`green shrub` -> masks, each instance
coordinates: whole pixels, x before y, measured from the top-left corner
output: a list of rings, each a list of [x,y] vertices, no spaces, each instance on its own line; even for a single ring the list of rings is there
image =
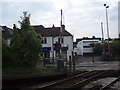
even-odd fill
[[[101,43],[97,43],[96,45],[95,43],[94,54],[97,55],[101,55],[102,53],[102,47]]]
[[[110,51],[114,59],[114,60],[118,60],[120,57],[120,41],[115,41],[113,40],[110,45]]]
[[[14,25],[13,30],[14,31],[13,34],[13,38],[12,40],[13,42],[11,46],[13,51],[14,51],[16,60],[18,67],[35,67],[36,65],[37,60],[40,58],[39,55],[41,52],[41,36],[36,33],[35,30],[31,27],[30,22],[30,15],[27,16],[27,12],[24,12],[23,15],[21,23],[19,20],[21,26],[19,30],[16,26],[17,25]]]
[[[2,39],[2,67],[5,68],[11,67],[15,67],[16,63],[14,54],[10,46],[7,45],[7,41],[4,39]]]

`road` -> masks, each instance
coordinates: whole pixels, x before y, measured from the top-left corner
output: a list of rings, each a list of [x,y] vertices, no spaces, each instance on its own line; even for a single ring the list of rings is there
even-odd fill
[[[120,68],[120,61],[101,61],[101,57],[100,56],[96,56],[94,59],[94,62],[91,61],[93,60],[92,56],[79,56],[81,57],[77,58],[76,63],[76,69],[82,69],[90,71],[95,70],[107,70],[112,68],[113,67],[119,66],[117,67]]]

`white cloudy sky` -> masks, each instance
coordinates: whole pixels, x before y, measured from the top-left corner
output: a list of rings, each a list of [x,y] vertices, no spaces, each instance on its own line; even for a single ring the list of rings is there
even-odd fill
[[[18,1],[12,0],[5,0],[1,2],[0,9],[2,14],[0,14],[0,25],[5,25],[12,28],[13,24],[16,24],[19,28],[19,24],[18,21],[20,20],[20,16],[22,16],[22,12],[26,11],[31,14],[31,20],[30,18],[31,24],[32,25],[42,25],[45,27],[52,27],[53,24],[58,27],[60,26],[60,11],[62,8],[64,16],[64,20],[63,21],[66,27],[66,31],[67,30],[72,34],[74,34],[75,39],[77,38],[88,37],[92,37],[93,35],[97,37],[101,37],[101,22],[103,22],[105,36],[107,39],[106,30],[106,24],[105,11],[105,7],[102,5],[105,3],[111,7],[108,10],[109,25],[110,37],[113,38],[117,38],[118,36],[118,1],[120,0],[16,0]]]

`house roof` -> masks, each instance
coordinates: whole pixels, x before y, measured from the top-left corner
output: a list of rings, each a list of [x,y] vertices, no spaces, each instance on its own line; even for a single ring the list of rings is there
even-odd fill
[[[43,37],[49,37],[50,36],[55,37],[60,35],[60,27],[55,27],[53,24],[53,27],[47,28],[43,27],[45,26],[39,25],[34,25],[36,26],[32,26],[36,32],[42,36]],[[12,29],[7,27],[8,26],[0,26],[0,30],[2,30],[2,37],[6,39],[9,38],[11,38],[13,34],[13,30]],[[72,36],[72,34],[70,34],[66,29],[65,31],[65,27],[63,24],[63,30],[61,34],[63,36]]]
[[[8,26],[0,26],[0,30],[2,30],[2,36],[4,39],[11,38],[13,33],[13,30],[12,29],[7,27]]]
[[[35,30],[37,33],[41,34],[41,36],[46,37],[44,36],[49,36],[47,37],[51,36],[55,37],[60,35],[60,27],[55,27],[53,24],[53,27],[47,28],[45,28],[45,27],[41,25],[36,25],[38,26],[32,26]],[[72,34],[70,34],[66,29],[65,31],[65,26],[63,24],[63,30],[61,34],[63,36],[72,36]]]

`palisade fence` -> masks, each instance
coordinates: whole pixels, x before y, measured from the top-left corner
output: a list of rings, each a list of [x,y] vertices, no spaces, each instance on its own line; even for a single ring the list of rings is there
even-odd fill
[[[57,63],[57,61],[60,59],[54,58],[42,58],[38,60],[37,65],[40,66],[51,66],[56,67]]]
[[[64,71],[68,71],[67,70],[71,71],[73,68],[72,64],[73,65],[72,59],[70,63],[70,61],[67,61],[67,59],[51,58],[42,58],[44,59],[39,59],[37,63],[37,66],[49,67],[54,69],[58,71],[62,71],[60,70]]]

